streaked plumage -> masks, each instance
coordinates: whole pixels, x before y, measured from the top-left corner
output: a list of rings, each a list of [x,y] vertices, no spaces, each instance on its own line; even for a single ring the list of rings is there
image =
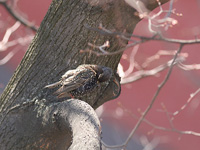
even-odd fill
[[[75,69],[67,71],[62,77],[61,80],[55,83],[45,86],[47,88],[53,88],[58,86],[62,86],[54,93],[59,96],[57,97],[59,98],[72,96],[70,97],[79,97],[91,91],[97,87],[101,83],[110,80],[113,74],[113,72],[111,68],[97,65],[80,65]],[[118,82],[117,81],[118,85],[116,86],[120,86]]]

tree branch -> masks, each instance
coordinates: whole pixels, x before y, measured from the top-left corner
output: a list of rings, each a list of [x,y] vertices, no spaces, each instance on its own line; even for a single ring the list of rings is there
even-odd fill
[[[180,44],[180,46],[175,55],[172,61],[168,72],[165,77],[165,79],[160,83],[162,84],[158,85],[158,88],[152,99],[150,103],[146,109],[137,122],[135,126],[130,133],[128,137],[124,143],[120,145],[111,146],[107,146],[105,147],[116,148],[126,148],[127,146],[127,145],[131,139],[131,138],[139,127],[140,125],[144,120],[146,116],[151,109],[155,101],[161,90],[164,86],[168,80],[170,76],[175,62],[178,56],[178,55],[181,51],[184,45],[182,44]]]
[[[101,128],[99,119],[92,107],[83,101],[77,100],[72,99],[72,100],[66,102],[64,102],[68,104],[60,107],[64,108],[58,113],[61,113],[63,117],[67,119],[73,133],[73,140],[71,145],[69,148],[69,150],[100,150],[101,148]],[[68,111],[65,110],[68,109]]]
[[[161,90],[168,80],[171,74],[173,67],[174,64],[178,55],[181,51],[183,47],[183,45],[181,44],[175,55],[171,64],[168,72],[165,78],[161,84],[157,86],[159,87],[158,88],[148,107],[146,109],[142,115],[133,129],[129,135],[127,139],[124,144],[124,145],[128,145],[127,144],[130,140],[133,135],[136,131],[137,129],[140,125],[145,117],[148,113],[152,107],[155,101]]]
[[[33,25],[34,24],[30,22],[24,18],[12,9],[12,7],[11,7],[7,4],[7,0],[3,1],[0,1],[0,3],[8,12],[16,21],[18,21],[25,26],[29,28],[35,32],[37,31],[37,28]]]
[[[165,64],[163,64],[150,70],[145,70],[137,71],[132,74],[128,77],[122,78],[121,80],[121,84],[125,84],[137,81],[137,80],[147,77],[155,75],[160,72],[166,69],[171,66],[172,62],[175,59],[173,59],[169,61]],[[181,62],[185,59],[182,57],[178,57],[173,64],[173,65],[177,65],[176,64]]]

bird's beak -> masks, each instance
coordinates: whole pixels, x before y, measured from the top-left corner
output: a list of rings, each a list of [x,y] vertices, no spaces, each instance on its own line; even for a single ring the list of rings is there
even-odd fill
[[[115,85],[113,87],[113,98],[112,99],[116,98],[120,95],[121,91],[121,88],[120,81],[115,78],[114,79],[113,81]]]

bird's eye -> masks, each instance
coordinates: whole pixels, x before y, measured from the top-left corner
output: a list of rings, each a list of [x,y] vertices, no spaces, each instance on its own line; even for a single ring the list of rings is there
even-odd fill
[[[99,74],[98,79],[99,82],[104,82],[110,79],[112,75],[112,70],[111,69],[107,67],[103,67],[103,69],[102,67],[103,73]]]

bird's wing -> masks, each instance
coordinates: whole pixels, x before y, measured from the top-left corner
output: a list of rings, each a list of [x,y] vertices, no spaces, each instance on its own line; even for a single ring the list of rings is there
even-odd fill
[[[53,88],[58,86],[59,84],[60,86],[61,81],[59,81],[54,83],[44,86],[46,87],[43,88]]]
[[[61,87],[54,93],[57,94],[68,93],[69,92],[80,87],[80,86],[85,85],[83,84],[87,81],[85,79],[81,78],[79,79],[78,79],[71,81],[64,81],[62,87]]]
[[[57,96],[59,98],[69,97],[73,97],[68,93],[62,93]]]

